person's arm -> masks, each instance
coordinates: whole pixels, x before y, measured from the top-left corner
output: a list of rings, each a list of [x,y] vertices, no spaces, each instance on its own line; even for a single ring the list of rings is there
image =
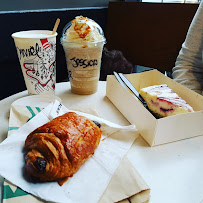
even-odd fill
[[[203,86],[203,61],[202,57],[203,45],[203,0],[202,0],[189,28],[185,41],[182,45],[182,47],[177,58],[173,71],[172,75],[174,80],[187,87],[201,94],[202,94]]]

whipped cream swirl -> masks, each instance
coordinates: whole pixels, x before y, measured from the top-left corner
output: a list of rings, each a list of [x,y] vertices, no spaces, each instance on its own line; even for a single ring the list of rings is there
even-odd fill
[[[80,42],[78,43],[85,42],[100,42],[105,41],[105,36],[104,38],[103,32],[100,26],[94,21],[86,17],[81,16],[77,16],[74,20],[71,21],[70,27],[66,30],[65,35],[64,41],[71,42]]]

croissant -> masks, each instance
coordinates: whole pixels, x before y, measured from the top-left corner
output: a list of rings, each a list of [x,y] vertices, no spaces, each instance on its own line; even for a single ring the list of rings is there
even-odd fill
[[[92,156],[100,141],[101,136],[101,132],[99,124],[95,123],[87,118],[79,115],[73,112],[70,112],[58,117],[38,128],[29,134],[25,141],[24,149],[25,153],[25,157],[24,174],[27,180],[37,182],[46,182],[57,181],[61,185],[69,178],[67,177],[72,177],[74,173],[76,173],[84,162],[91,156]]]

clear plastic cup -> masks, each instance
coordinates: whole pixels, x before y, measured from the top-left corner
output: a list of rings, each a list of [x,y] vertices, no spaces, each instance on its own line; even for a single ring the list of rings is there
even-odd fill
[[[98,83],[100,75],[101,60],[103,47],[105,43],[105,37],[103,41],[93,42],[68,42],[66,39],[66,30],[73,24],[70,22],[64,27],[61,39],[61,43],[63,46],[66,58],[67,67],[68,71],[69,79],[71,86],[71,91],[74,93],[84,95],[92,94],[96,92],[97,91]],[[97,28],[102,36],[104,36],[101,28],[98,24]]]
[[[31,31],[24,31],[13,33],[12,36],[14,40],[17,51],[18,56],[23,74],[28,93],[34,95],[38,94],[42,94],[55,95],[56,69],[56,40],[57,32],[52,36],[52,31],[42,30],[33,30]]]

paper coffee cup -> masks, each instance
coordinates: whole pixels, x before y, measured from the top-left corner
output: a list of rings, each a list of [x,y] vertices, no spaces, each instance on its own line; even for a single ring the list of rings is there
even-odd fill
[[[23,74],[26,86],[29,94],[46,94],[55,95],[56,69],[56,40],[57,32],[52,36],[52,31],[42,30],[34,30],[32,31],[24,31],[13,33],[12,36],[14,40],[17,51],[18,56]]]

